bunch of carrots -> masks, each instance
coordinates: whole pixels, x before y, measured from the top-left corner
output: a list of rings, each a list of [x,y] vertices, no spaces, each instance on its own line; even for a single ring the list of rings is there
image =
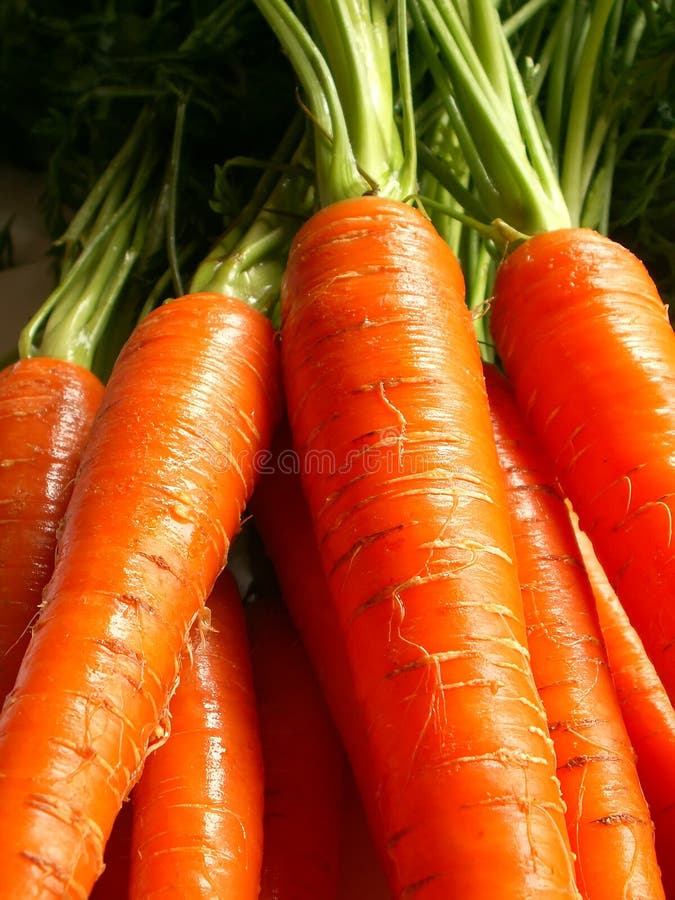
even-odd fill
[[[237,157],[222,168],[263,166],[259,182],[200,262],[175,240],[180,153],[190,96],[179,96],[171,137],[159,130],[151,103],[68,227],[59,283],[19,338],[19,359],[0,372],[0,822],[3,895],[15,899],[60,897],[396,900],[575,898],[610,900],[675,899],[675,335],[657,285],[635,254],[611,237],[613,178],[645,139],[669,156],[675,134],[653,124],[664,111],[653,90],[675,74],[670,2],[525,3],[484,0],[249,0],[260,25],[276,36],[297,80],[298,109],[270,160]],[[140,301],[131,276],[150,259],[165,273]],[[652,176],[663,193],[669,187],[665,165]]]

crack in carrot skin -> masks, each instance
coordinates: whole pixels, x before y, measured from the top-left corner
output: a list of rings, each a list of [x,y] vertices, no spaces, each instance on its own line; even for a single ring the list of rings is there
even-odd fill
[[[578,897],[552,748],[531,673],[503,485],[493,441],[478,350],[456,259],[421,214],[396,202],[369,197],[325,208],[299,232],[289,258],[282,299],[282,358],[290,424],[301,462],[321,453],[334,454],[331,472],[303,468],[304,486],[345,647],[365,735],[342,734],[353,758],[394,896],[493,898],[495,882],[504,885],[504,897]],[[359,451],[376,442],[375,460]]]
[[[278,410],[277,356],[270,323],[253,309],[221,295],[200,294],[173,301],[146,317],[127,343],[116,364],[84,454],[60,538],[54,574],[45,591],[44,604],[15,686],[0,717],[0,830],[7,836],[0,846],[0,867],[7,884],[15,885],[15,896],[29,896],[35,874],[26,862],[26,852],[48,858],[53,872],[64,873],[58,888],[43,896],[85,896],[101,869],[103,846],[118,810],[140,774],[148,748],[165,739],[168,727],[166,709],[177,682],[180,654],[193,623],[222,567],[254,480],[254,453],[269,444]],[[51,813],[30,807],[29,798],[38,793],[62,811],[58,827]]]

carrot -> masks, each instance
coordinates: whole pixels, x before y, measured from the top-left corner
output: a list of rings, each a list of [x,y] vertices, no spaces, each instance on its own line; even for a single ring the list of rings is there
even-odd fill
[[[311,516],[302,490],[298,456],[293,449],[288,423],[284,418],[273,439],[271,457],[264,465],[249,507],[266,553],[273,565],[275,575],[294,626],[300,635],[322,693],[350,758],[358,761],[357,766],[365,794],[374,777],[367,774],[370,765],[366,747],[368,727],[357,702],[353,675],[348,662],[345,637],[335,606],[329,600],[329,589],[316,542]],[[360,797],[357,801],[349,795],[356,792],[350,767],[343,815],[339,897],[356,899],[358,891],[385,885],[381,864],[367,828],[362,821],[364,814]],[[279,518],[279,510],[283,510],[283,526]]]
[[[7,837],[0,850],[0,860],[7,896],[22,897],[37,889],[44,895],[86,896],[101,868],[102,850],[118,810],[140,774],[148,748],[167,734],[167,703],[177,677],[180,654],[192,622],[201,609],[224,562],[254,479],[253,454],[269,442],[277,403],[276,362],[270,323],[249,305],[220,295],[200,294],[177,300],[156,310],[138,325],[116,362],[80,468],[59,543],[55,572],[45,592],[45,603],[15,685],[0,719],[0,828]]]
[[[637,756],[637,768],[655,826],[656,847],[667,897],[675,894],[675,718],[675,712],[662,684],[645,652],[644,647],[610,585],[594,553],[589,539],[577,526],[575,531],[583,561],[593,589],[601,628],[611,671],[628,733]]]
[[[505,477],[535,682],[544,704],[555,749],[571,844],[576,859],[577,881],[584,898],[609,898],[624,896],[657,898],[664,896],[654,848],[653,827],[636,768],[634,751],[624,724],[608,665],[591,589],[578,552],[564,501],[556,490],[555,479],[546,460],[529,433],[508,383],[494,366],[484,366],[496,443]]]
[[[366,735],[342,738],[346,746],[363,747],[351,760],[394,897],[522,897],[539,892],[551,897],[578,897],[550,738],[529,665],[522,607],[503,488],[492,434],[479,355],[456,258],[425,217],[401,201],[415,191],[410,169],[415,145],[408,91],[405,3],[395,5],[399,85],[403,85],[403,146],[398,140],[391,97],[391,60],[385,4],[305,4],[308,22],[328,58],[282,0],[256,0],[297,67],[315,122],[318,191],[323,208],[300,229],[291,248],[281,295],[282,364],[289,420],[319,549],[354,684],[355,727],[365,721]]]
[[[538,235],[512,253],[499,269],[494,295],[492,329],[501,357],[532,426],[553,463],[563,489],[569,497],[615,591],[624,606],[672,700],[675,695],[675,603],[645,601],[645,597],[675,597],[675,548],[672,519],[675,512],[675,476],[670,461],[675,453],[675,337],[654,284],[642,264],[624,247],[590,230],[571,229]]]
[[[81,453],[104,389],[95,375],[79,365],[56,359],[37,357],[21,360],[0,373],[0,704],[12,687],[30,636],[30,626],[37,613],[42,591],[52,572],[57,530],[67,506]]]
[[[303,465],[303,480],[332,597],[345,638],[358,702],[368,723],[372,779],[365,799],[394,895],[491,897],[498,882],[507,897],[539,892],[552,896],[576,896],[550,739],[532,679],[505,500],[492,437],[477,345],[462,297],[461,276],[454,256],[421,215],[401,204],[374,198],[337,203],[321,211],[300,232],[290,254],[283,297],[282,356],[290,422]]]
[[[302,491],[297,454],[293,451],[287,420],[282,420],[273,440],[271,457],[264,466],[249,507],[280,586],[286,606],[312,664],[312,669],[333,717],[350,743],[348,749],[352,758],[359,754],[354,741],[365,737],[366,723],[354,724],[360,710],[354,707],[355,698],[353,684],[335,608],[328,600],[329,591],[316,544],[311,517]],[[347,769],[342,808],[338,888],[338,900],[387,900],[390,896],[351,767]],[[283,526],[279,518],[279,510],[283,510]],[[361,770],[367,761],[362,755]]]
[[[171,897],[182,898],[258,898],[263,837],[263,766],[248,644],[241,601],[234,581],[227,571],[219,578],[209,598],[206,628],[199,620],[193,627],[193,648],[182,661],[179,687],[170,702],[171,734],[166,743],[149,756],[141,778],[132,794],[133,820],[130,898]]]
[[[334,900],[337,896],[340,815],[346,771],[344,753],[303,645],[282,603],[259,597],[247,608],[247,614],[265,770],[265,802],[263,859],[260,900],[297,900],[318,898]]]

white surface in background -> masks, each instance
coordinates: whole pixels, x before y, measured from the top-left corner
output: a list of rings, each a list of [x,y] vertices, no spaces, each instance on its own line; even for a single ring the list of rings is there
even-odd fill
[[[0,358],[11,352],[16,346],[20,330],[49,294],[54,282],[54,276],[51,259],[47,255],[50,243],[39,206],[39,200],[42,189],[42,180],[33,174],[0,163],[0,228],[13,216],[11,230],[14,264],[12,268],[0,270]]]

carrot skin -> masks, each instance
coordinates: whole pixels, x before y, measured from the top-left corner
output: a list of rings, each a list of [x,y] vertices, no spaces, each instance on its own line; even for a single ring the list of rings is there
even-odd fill
[[[103,394],[103,385],[90,371],[73,363],[41,357],[20,360],[0,373],[0,706],[13,685],[30,636],[30,625],[37,613],[43,589],[52,573],[58,527],[64,515],[83,448]]]
[[[346,771],[344,752],[301,640],[282,604],[261,597],[248,606],[247,615],[265,770],[265,803],[263,859],[260,900],[335,900],[337,895],[340,815]]]
[[[595,556],[588,537],[577,528],[576,533],[580,550],[594,593],[598,615],[610,667],[626,727],[637,757],[637,769],[655,826],[656,849],[667,897],[675,896],[675,710],[641,642]]]
[[[102,849],[119,808],[139,776],[148,748],[166,733],[167,703],[176,681],[181,653],[191,627],[225,562],[229,545],[254,481],[254,454],[269,444],[278,405],[277,362],[270,323],[246,304],[216,294],[186,296],[158,309],[141,322],[119,356],[106,389],[103,404],[87,444],[58,545],[55,572],[45,591],[45,604],[13,689],[0,718],[0,830],[9,837],[0,846],[0,863],[9,897],[86,897],[101,867]]]
[[[670,696],[675,698],[675,467],[675,336],[656,288],[641,262],[622,246],[588,229],[569,229],[537,235],[516,249],[498,269],[490,322],[496,345],[519,401],[579,519]]]
[[[240,597],[232,577],[225,571],[216,583],[208,601],[210,629],[195,623],[194,649],[183,658],[179,685],[170,702],[171,733],[166,743],[148,757],[141,779],[132,792],[133,817],[132,856],[129,900],[157,897],[183,899],[194,898],[235,897],[239,900],[256,900],[259,894],[263,836],[263,764],[247,634]]]
[[[582,564],[565,505],[548,462],[532,438],[507,382],[494,366],[484,366],[497,448],[506,482],[534,676],[545,707],[554,744],[572,849],[576,856],[577,884],[587,900],[611,900],[617,898],[665,897],[655,852],[653,826],[637,773],[633,748],[626,730],[605,653],[591,587]]]
[[[301,229],[291,250],[282,295],[282,361],[290,425],[303,465],[303,482],[330,591],[344,636],[358,704],[367,723],[368,776],[376,772],[363,799],[395,898],[495,897],[496,884],[502,897],[577,897],[551,741],[531,674],[504,489],[495,450],[479,356],[456,259],[425,218],[405,205],[369,196],[324,208]]]

